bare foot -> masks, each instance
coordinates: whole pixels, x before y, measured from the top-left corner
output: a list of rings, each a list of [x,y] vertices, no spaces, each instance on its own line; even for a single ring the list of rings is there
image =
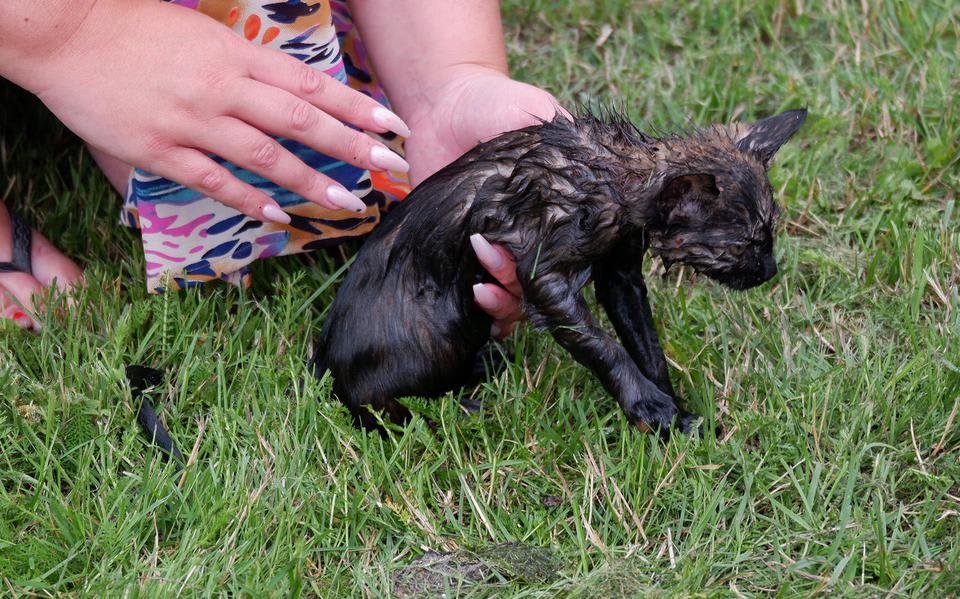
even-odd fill
[[[33,230],[29,233],[30,241],[30,260],[29,271],[0,271],[0,318],[13,320],[23,328],[37,329],[36,310],[36,296],[42,295],[44,288],[55,287],[61,290],[66,290],[82,280],[82,272],[76,264],[61,253],[38,231]],[[13,228],[9,211],[4,204],[0,201],[0,263],[8,263],[14,259]]]
[[[45,288],[55,287],[61,290],[66,290],[82,281],[82,272],[79,266],[59,251],[38,231],[32,230],[30,234],[30,259],[29,272],[10,272],[0,268],[0,319],[11,319],[24,329],[37,329],[35,298],[42,295]],[[122,195],[125,191],[131,167],[106,153],[88,146],[89,151],[115,189]],[[9,263],[13,258],[13,229],[9,211],[0,201],[0,263]]]

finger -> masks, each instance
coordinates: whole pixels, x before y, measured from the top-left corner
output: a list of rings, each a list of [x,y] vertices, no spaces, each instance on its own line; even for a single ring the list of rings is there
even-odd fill
[[[538,101],[539,106],[533,109],[533,113],[546,120],[552,120],[558,115],[567,120],[571,121],[576,120],[574,116],[556,100],[553,96],[548,94],[545,99]]]
[[[4,318],[9,318],[18,324],[21,328],[39,330],[35,300],[39,301],[40,295],[43,291],[43,287],[33,277],[25,273],[15,272],[0,274],[0,293]]]
[[[251,171],[313,202],[330,209],[347,209],[363,213],[367,208],[364,203],[334,180],[319,173],[305,164],[277,141],[254,128],[232,117],[220,117],[210,121],[203,131],[197,134],[197,140],[205,148],[217,148],[216,153],[221,157],[241,167]]]
[[[237,93],[231,93],[230,97],[237,98],[236,104],[227,107],[232,115],[259,129],[298,141],[320,152],[365,169],[407,172],[410,168],[405,160],[366,134],[350,128],[310,103],[278,88],[260,83],[251,79],[241,79],[235,84]]]
[[[512,108],[517,112],[512,120],[512,128],[521,128],[527,126],[538,125],[545,121],[549,122],[555,119],[558,114],[564,119],[572,122],[574,118],[567,110],[560,106],[552,96],[546,96],[544,97],[538,97],[524,104],[518,105]]]
[[[476,302],[480,307],[497,321],[513,322],[523,318],[522,306],[520,300],[499,286],[492,284],[477,284],[473,286],[474,298]]]
[[[516,326],[516,321],[495,321],[491,326],[491,330],[490,332],[491,336],[497,339],[504,339],[512,333]]]
[[[499,104],[503,112],[499,121],[504,131],[540,124],[545,121],[549,122],[559,117],[572,122],[575,118],[559,104],[555,97],[541,89],[525,83],[515,81],[511,81],[511,94],[512,102]]]
[[[507,250],[501,246],[493,246],[480,234],[475,234],[470,237],[471,244],[480,262],[489,273],[514,296],[521,297],[522,291],[516,275],[516,264],[513,258]]]
[[[258,220],[287,224],[291,219],[273,199],[263,192],[246,183],[242,182],[226,169],[199,151],[191,148],[175,147],[165,151],[161,158],[150,164],[145,164],[144,168],[154,174],[180,183]]]
[[[404,137],[410,136],[410,129],[398,116],[373,99],[329,76],[280,51],[264,48],[250,47],[248,64],[250,76],[257,81],[279,88],[307,101],[335,117],[364,129],[379,132],[390,131]]]

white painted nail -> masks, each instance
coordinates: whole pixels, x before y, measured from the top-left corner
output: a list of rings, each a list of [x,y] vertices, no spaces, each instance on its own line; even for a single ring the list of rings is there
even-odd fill
[[[391,111],[383,107],[378,107],[373,110],[372,114],[374,122],[380,126],[385,128],[403,137],[409,137],[411,133],[410,129],[401,118]]]
[[[383,146],[373,146],[370,155],[370,159],[374,166],[381,169],[406,173],[410,168],[409,164],[401,157]]]
[[[493,270],[498,270],[504,266],[504,257],[480,234],[478,233],[470,236],[470,242],[480,262],[486,267]]]
[[[474,284],[473,289],[476,303],[486,310],[498,310],[501,306],[500,299],[483,284]]]
[[[357,212],[362,212],[366,211],[367,207],[362,200],[341,186],[335,185],[330,185],[327,189],[327,197],[331,203],[339,207]]]
[[[266,204],[261,210],[263,217],[269,221],[284,224],[289,224],[291,220],[290,216],[282,210],[279,206],[272,204]]]

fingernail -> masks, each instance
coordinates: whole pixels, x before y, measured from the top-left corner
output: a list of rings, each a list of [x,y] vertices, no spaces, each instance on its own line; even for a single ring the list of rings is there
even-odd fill
[[[408,163],[403,158],[386,148],[381,146],[375,146],[371,149],[370,156],[370,160],[374,166],[381,169],[407,173],[410,167]]]
[[[263,217],[269,221],[284,224],[289,224],[291,220],[290,216],[282,210],[279,206],[271,204],[266,204],[261,210]]]
[[[382,107],[378,107],[373,110],[372,116],[375,123],[403,137],[408,137],[411,133],[409,128],[400,117],[388,109]]]
[[[357,212],[364,212],[367,208],[366,204],[359,198],[344,188],[336,185],[330,185],[327,189],[327,197],[329,201],[339,207]]]
[[[488,268],[494,270],[501,269],[504,265],[504,257],[480,234],[478,233],[470,236],[470,241],[475,253],[482,264]]]
[[[488,311],[497,310],[502,306],[497,296],[487,288],[484,284],[475,284],[473,288],[475,299],[479,306]]]
[[[491,337],[499,337],[501,333],[501,329],[499,325],[495,323],[491,326],[490,333]]]

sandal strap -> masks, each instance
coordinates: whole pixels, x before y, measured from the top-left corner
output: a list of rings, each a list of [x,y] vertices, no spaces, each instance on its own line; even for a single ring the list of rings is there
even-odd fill
[[[31,246],[32,240],[32,230],[17,215],[8,209],[9,217],[11,228],[11,260],[8,262],[0,262],[0,272],[20,272],[32,274]]]

